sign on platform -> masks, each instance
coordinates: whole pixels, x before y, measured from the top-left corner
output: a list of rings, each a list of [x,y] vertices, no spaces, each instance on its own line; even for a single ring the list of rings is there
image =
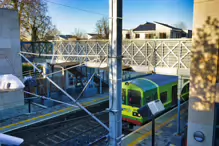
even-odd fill
[[[164,110],[165,109],[164,106],[160,100],[154,100],[156,101],[152,101],[148,103],[148,106],[152,114],[154,115]]]

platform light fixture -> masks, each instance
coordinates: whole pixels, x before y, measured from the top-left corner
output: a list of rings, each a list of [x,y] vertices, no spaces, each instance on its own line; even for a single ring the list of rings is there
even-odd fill
[[[193,136],[196,141],[198,142],[202,142],[206,139],[205,138],[204,134],[200,131],[196,131]]]

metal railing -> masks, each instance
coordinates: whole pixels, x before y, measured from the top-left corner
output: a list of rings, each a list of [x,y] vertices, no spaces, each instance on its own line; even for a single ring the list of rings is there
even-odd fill
[[[179,68],[186,69],[190,68],[190,63],[192,43],[191,39],[149,39],[145,40],[123,40],[123,48],[122,52],[123,58],[123,65],[139,66],[156,67],[175,68]],[[89,40],[83,41],[54,41],[53,43],[47,42],[21,42],[21,51],[26,52],[32,53],[39,54],[38,56],[29,54],[24,55],[30,58],[34,58],[39,57],[47,59],[53,59],[66,62],[80,62],[91,61],[95,60],[100,63],[101,57],[107,57],[109,50],[109,44],[108,40]],[[106,63],[109,62],[107,58],[103,61]]]

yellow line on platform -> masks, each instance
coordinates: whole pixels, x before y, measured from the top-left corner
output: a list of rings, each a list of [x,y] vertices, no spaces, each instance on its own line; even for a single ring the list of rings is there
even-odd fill
[[[74,110],[74,109],[77,110],[77,108],[68,107],[68,108],[63,109],[49,113],[44,115],[40,115],[40,116],[29,119],[22,121],[16,123],[1,127],[0,128],[1,131],[5,129],[6,129],[20,125],[25,125],[23,124],[30,123],[32,121],[34,121],[45,118],[46,117],[47,117],[61,113]],[[99,101],[103,101],[103,100],[108,98],[108,96],[102,98],[91,100],[93,101],[89,101],[82,104],[82,105],[86,107],[92,105],[92,103]]]
[[[151,131],[150,129],[150,131],[146,133],[134,141],[130,144],[127,146],[135,146],[141,142],[152,134]],[[176,114],[169,119],[163,123],[159,125],[155,128],[155,131],[159,130],[169,123],[170,122],[177,118],[177,115],[179,114]],[[183,109],[181,112],[182,115],[186,110],[187,109]]]

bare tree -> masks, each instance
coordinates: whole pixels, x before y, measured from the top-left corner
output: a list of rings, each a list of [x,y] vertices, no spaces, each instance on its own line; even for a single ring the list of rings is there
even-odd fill
[[[179,22],[173,26],[175,26],[175,27],[183,29],[187,29],[187,27],[185,23],[183,22]]]
[[[44,1],[40,0],[10,0],[12,1],[5,0],[1,0],[0,3],[0,7],[5,8],[14,9],[18,11],[20,22],[21,40],[28,39],[29,37],[31,41],[34,41],[45,40],[45,36],[50,32],[50,33],[54,31],[54,32],[58,32],[56,28],[51,22],[51,18],[46,14],[48,10],[47,9],[47,5]]]
[[[78,38],[76,39],[80,39],[85,38],[85,32],[82,30],[78,28],[75,28],[74,32],[72,34]]]
[[[104,17],[102,18],[101,19],[97,21],[96,26],[96,31],[98,35],[98,38],[103,39],[108,39],[109,37],[109,23],[107,18]]]

